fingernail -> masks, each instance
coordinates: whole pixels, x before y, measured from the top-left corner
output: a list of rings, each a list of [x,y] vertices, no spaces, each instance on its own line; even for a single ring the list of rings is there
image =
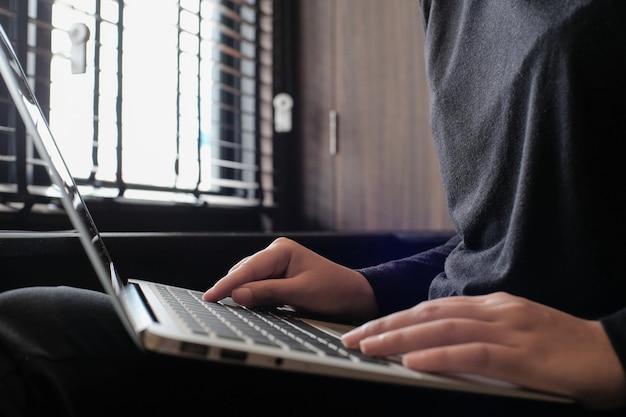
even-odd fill
[[[382,334],[377,336],[369,337],[364,339],[360,341],[359,346],[360,351],[365,354],[371,354],[375,353],[379,344],[383,338]]]
[[[212,286],[211,288],[207,289],[202,296],[202,299],[206,301],[209,298],[211,290],[212,290]]]
[[[341,339],[345,347],[350,348],[358,348],[358,343],[361,337],[362,331],[363,331],[361,327],[357,327],[344,334]]]

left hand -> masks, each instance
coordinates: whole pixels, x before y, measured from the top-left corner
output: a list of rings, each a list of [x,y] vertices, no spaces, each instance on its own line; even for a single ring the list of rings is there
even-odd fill
[[[496,293],[483,296],[458,296],[423,302],[411,308],[367,323],[344,335],[343,341],[347,347],[360,349],[366,355],[379,356],[403,354],[403,365],[418,371],[449,373],[469,373],[507,381],[524,387],[556,393],[575,398],[590,408],[614,408],[626,404],[626,378],[620,362],[600,322],[581,319],[538,303],[504,293]]]

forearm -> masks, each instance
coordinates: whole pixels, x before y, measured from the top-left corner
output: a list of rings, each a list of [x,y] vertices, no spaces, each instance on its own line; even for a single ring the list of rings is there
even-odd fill
[[[372,287],[379,307],[379,315],[384,315],[410,307],[428,298],[429,285],[433,278],[444,270],[445,261],[450,252],[457,246],[460,240],[457,235],[444,244],[406,258],[395,260],[371,267],[363,268],[358,270],[368,281]]]

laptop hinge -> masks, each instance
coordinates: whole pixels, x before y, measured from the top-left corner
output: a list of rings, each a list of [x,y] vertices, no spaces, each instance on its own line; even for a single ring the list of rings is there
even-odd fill
[[[149,308],[137,285],[132,283],[130,283],[124,287],[121,298],[125,309],[130,312],[128,315],[135,330],[139,332],[144,330],[149,327],[152,323],[156,321],[154,314]]]

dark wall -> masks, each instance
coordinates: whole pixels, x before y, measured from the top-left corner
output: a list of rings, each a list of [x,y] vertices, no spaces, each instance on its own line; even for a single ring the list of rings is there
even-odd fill
[[[127,278],[141,278],[199,289],[205,289],[226,273],[229,268],[242,258],[264,248],[279,235],[258,233],[104,233],[103,238],[120,274]],[[0,236],[0,291],[18,287],[38,285],[68,285],[96,289],[101,288],[76,235],[72,232],[52,233],[22,233],[2,232]],[[431,235],[296,233],[288,236],[317,252],[335,261],[350,267],[362,267],[413,254],[444,242],[449,236],[436,234]]]

